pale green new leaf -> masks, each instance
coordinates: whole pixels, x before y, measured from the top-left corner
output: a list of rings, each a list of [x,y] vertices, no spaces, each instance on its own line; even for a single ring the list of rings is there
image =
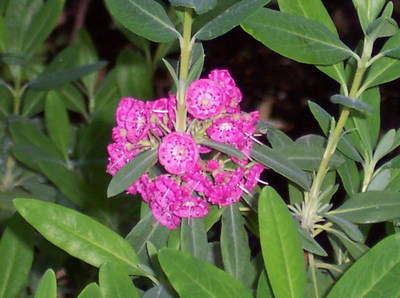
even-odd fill
[[[275,297],[303,297],[305,292],[306,282],[306,270],[302,247],[298,233],[297,226],[292,216],[289,212],[286,205],[277,192],[272,187],[264,187],[260,195],[259,210],[260,240],[264,262],[273,291]]]
[[[18,212],[38,231],[48,240],[71,255],[83,261],[96,267],[100,267],[105,261],[109,260],[117,263],[124,267],[130,274],[147,275],[138,269],[139,259],[133,249],[126,240],[113,231],[93,219],[74,210],[55,204],[32,199],[14,199],[14,205]]]
[[[102,295],[102,294],[99,286],[95,283],[91,283],[85,287],[79,295],[78,298],[107,298]]]
[[[169,281],[178,293],[180,297],[186,297],[199,298],[210,297],[219,298],[223,297],[238,298],[248,298],[252,297],[251,293],[238,281],[225,272],[212,265],[197,259],[186,253],[181,251],[168,248],[164,248],[159,253],[159,259],[161,266]]]
[[[329,293],[327,297],[331,298],[340,297],[358,298],[359,297],[398,297],[400,294],[400,285],[398,279],[400,272],[400,232],[384,239],[376,245],[368,252],[353,264],[337,282]]]
[[[363,32],[366,33],[369,26],[377,17],[382,9],[386,1],[387,0],[353,0],[353,3],[357,11],[357,12]]]
[[[34,298],[56,298],[57,296],[57,283],[55,274],[53,270],[51,269],[47,269],[40,281],[35,293]]]
[[[121,24],[134,33],[156,42],[169,42],[177,39],[180,35],[169,18],[162,6],[156,0],[104,0],[112,16]]]
[[[302,63],[329,65],[339,62],[353,55],[352,51],[345,45],[341,42],[337,36],[320,23],[301,17],[265,8],[258,11],[245,20],[242,26],[244,30],[268,47],[284,56]]]

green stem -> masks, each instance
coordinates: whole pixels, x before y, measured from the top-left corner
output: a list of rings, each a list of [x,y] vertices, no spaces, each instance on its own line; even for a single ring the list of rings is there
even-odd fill
[[[192,19],[192,9],[188,8],[185,8],[184,17],[183,36],[180,41],[181,53],[179,75],[179,83],[177,95],[177,110],[176,127],[176,131],[181,132],[185,132],[186,128],[186,119],[187,115],[186,102],[186,91],[188,82],[187,82],[189,70],[190,58],[191,51],[192,45],[191,41]]]
[[[13,112],[16,116],[20,114],[22,97],[25,88],[21,88],[21,68],[18,66],[15,67],[11,67],[10,69],[12,74],[13,74],[14,80],[14,86],[13,99],[14,105]]]
[[[315,264],[314,257],[312,253],[308,253],[309,265],[309,267],[311,271],[313,285],[314,293],[315,297],[319,298],[318,284],[315,269]]]

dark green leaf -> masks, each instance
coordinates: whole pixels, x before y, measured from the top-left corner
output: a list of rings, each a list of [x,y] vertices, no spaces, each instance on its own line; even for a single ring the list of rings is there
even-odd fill
[[[389,17],[379,17],[379,18],[369,25],[367,31],[367,35],[369,39],[369,40],[374,41],[379,38],[393,36],[398,30],[399,29],[397,24],[395,20]]]
[[[161,5],[153,0],[106,0],[105,2],[112,16],[120,23],[132,32],[155,42],[169,42],[177,39],[180,35],[178,31],[177,31]]]
[[[43,112],[45,103],[46,96],[46,92],[41,92],[43,91],[38,92],[31,90],[28,89],[24,94],[22,100],[22,115],[27,118],[32,118],[36,115],[42,112]]]
[[[188,7],[194,9],[198,15],[205,13],[210,10],[211,10],[216,6],[217,2],[217,0],[170,0],[171,5],[180,7],[178,6]]]
[[[23,217],[48,240],[71,255],[83,261],[96,267],[100,267],[107,260],[115,262],[127,269],[130,274],[136,274],[143,275],[142,271],[138,269],[139,259],[135,252],[126,240],[113,231],[93,219],[74,210],[58,205],[31,199],[14,199],[14,206]]]
[[[264,262],[273,291],[275,297],[303,297],[305,292],[306,282],[306,273],[304,257],[296,223],[288,210],[286,205],[276,191],[270,187],[264,187],[260,195],[259,210],[260,238],[262,251]]]
[[[60,98],[59,94],[55,91],[51,91],[47,94],[45,108],[45,113],[46,127],[50,137],[59,151],[61,153],[65,160],[68,160],[70,144],[71,144],[71,134],[68,115],[64,105]]]
[[[4,18],[0,12],[0,53],[3,53],[7,51],[8,45],[8,29]]]
[[[22,52],[29,57],[33,55],[37,49],[46,39],[55,27],[62,12],[65,0],[48,0],[33,17],[32,21],[24,35]]]
[[[103,297],[124,298],[133,298],[140,297],[133,283],[126,270],[117,264],[112,262],[107,262],[101,265],[99,273],[99,283],[101,292]]]
[[[57,283],[55,274],[53,270],[51,269],[47,269],[45,273],[41,279],[35,293],[34,298],[56,298],[57,296]]]
[[[165,247],[170,233],[168,229],[155,220],[152,213],[148,211],[148,214],[142,218],[140,222],[136,224],[126,237],[126,239],[131,245],[137,253],[141,260],[147,260],[146,264],[150,265],[148,258],[148,255],[146,251],[146,243],[150,242],[158,249]]]
[[[353,3],[357,11],[357,12],[363,32],[366,33],[369,26],[377,17],[382,9],[386,1],[387,0],[373,0],[375,1],[367,0],[353,0]]]
[[[206,261],[208,257],[208,241],[203,218],[191,218],[183,221],[181,225],[181,250],[190,254],[197,259],[201,260]]]
[[[266,146],[253,143],[253,149],[252,147],[251,157],[268,167],[279,173],[297,184],[306,190],[310,188],[310,183],[307,176],[304,172],[299,169],[295,163],[289,160],[283,155],[281,153]]]
[[[398,233],[384,239],[376,245],[367,253],[357,261],[354,265],[350,267],[334,286],[327,296],[331,298],[338,297],[376,297],[377,295],[383,297],[398,297],[400,294],[400,287],[398,282],[398,278],[400,270],[400,234]]]
[[[337,63],[349,57],[353,54],[351,50],[339,40],[337,36],[321,24],[317,22],[301,17],[268,9],[260,9],[242,24],[243,29],[268,47],[284,56],[302,63],[328,65]]]
[[[222,35],[229,31],[238,25],[258,9],[262,7],[271,0],[243,0],[239,2],[234,4],[206,24],[195,33],[195,38],[201,40],[210,40]]]
[[[240,159],[244,159],[245,157],[243,153],[234,147],[230,145],[223,143],[216,142],[212,140],[208,139],[203,139],[197,143],[208,147],[209,147],[226,154]]]
[[[67,84],[59,88],[57,88],[57,91],[65,106],[67,110],[68,110],[79,113],[85,116],[87,115],[86,107],[86,103],[81,91],[75,85],[71,84]]]
[[[327,213],[329,215],[336,215],[354,223],[372,223],[385,221],[400,217],[400,193],[387,191],[366,191],[368,192],[358,193],[349,199],[337,209],[334,210]]]
[[[314,102],[309,101],[308,103],[311,111],[315,118],[318,122],[320,127],[326,136],[329,134],[330,123],[332,118],[326,111]],[[362,158],[356,149],[347,135],[342,135],[339,141],[338,145],[338,149],[344,154],[350,158],[356,161],[361,162]]]
[[[374,154],[374,161],[378,161],[383,157],[389,153],[394,149],[396,134],[396,132],[393,128],[385,133],[377,145]]]
[[[197,259],[186,253],[168,248],[164,248],[159,253],[159,260],[163,270],[174,288],[178,293],[180,297],[191,297],[195,298],[212,297],[218,298],[223,297],[227,297],[248,298],[252,297],[249,291],[238,281],[225,272],[209,264]]]
[[[127,189],[131,185],[153,166],[157,162],[158,158],[158,149],[154,149],[147,151],[140,154],[121,168],[112,179],[109,184],[107,192],[107,196],[110,197],[118,194]]]
[[[99,287],[96,283],[91,283],[85,287],[79,295],[78,298],[103,298],[103,296]]]
[[[281,131],[272,126],[267,130],[266,135],[268,140],[272,147],[274,148],[278,146],[289,146],[293,144],[293,140],[291,138]]]
[[[248,281],[250,275],[249,272],[251,265],[250,261],[251,255],[249,244],[248,236],[244,226],[244,221],[239,209],[239,204],[233,204],[227,207],[222,215],[221,242],[221,249],[224,267],[224,270],[231,275],[237,280],[241,281],[244,285],[249,287],[251,286]]]
[[[347,157],[342,157],[345,159],[345,163],[340,167],[336,170],[341,178],[344,187],[347,194],[347,195],[352,196],[356,194],[359,190],[360,184],[360,177],[358,169],[355,162]]]
[[[4,232],[0,242],[0,298],[18,297],[23,288],[27,283],[33,259],[34,249],[34,231],[20,216],[15,215]]]
[[[110,71],[107,74],[101,85],[97,91],[95,95],[94,113],[98,118],[100,114],[103,115],[104,120],[112,121],[111,124],[114,124],[115,119],[114,118],[116,108],[119,101],[120,100],[119,95],[119,90],[117,80],[117,72],[115,68]]]
[[[129,50],[125,50],[120,53],[117,59],[117,63],[116,72],[118,86],[122,97],[133,97],[143,99],[148,99],[153,98],[152,76],[151,71],[143,56],[139,53],[136,53]]]
[[[330,241],[334,241],[337,239],[347,250],[350,255],[356,260],[366,253],[368,251],[368,247],[364,244],[355,242],[348,238],[347,235],[342,232],[335,229],[330,228],[326,230],[333,236],[330,236],[329,234],[328,238],[332,240]]]
[[[339,94],[337,94],[330,97],[330,101],[333,103],[342,105],[359,111],[363,111],[374,112],[374,109],[366,103],[358,99],[354,98],[347,97]]]
[[[303,249],[320,256],[327,256],[326,252],[315,239],[311,237],[309,233],[308,233],[299,225],[298,224],[298,229]]]
[[[53,89],[58,87],[64,84],[71,82],[80,78],[92,72],[102,68],[108,63],[103,61],[97,63],[66,69],[51,73],[43,73],[39,75],[39,76],[29,83],[29,87],[33,89],[33,90],[42,91]]]
[[[311,171],[317,171],[318,169],[325,151],[325,148],[312,147],[301,145],[294,144],[289,146],[283,146],[275,147],[274,150],[278,151],[297,166],[301,169]],[[331,158],[327,166],[332,170],[336,169],[342,165],[345,161],[340,155],[334,154]]]
[[[346,234],[348,236],[354,241],[358,242],[362,242],[364,241],[364,237],[360,230],[359,230],[357,226],[339,216],[331,215],[326,214],[325,217],[340,227]]]

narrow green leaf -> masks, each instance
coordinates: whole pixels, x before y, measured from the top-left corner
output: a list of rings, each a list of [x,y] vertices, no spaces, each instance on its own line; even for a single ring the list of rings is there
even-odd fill
[[[359,111],[367,111],[372,113],[374,112],[373,108],[366,103],[358,99],[354,98],[347,97],[339,94],[337,94],[330,97],[330,101],[333,103],[342,105]]]
[[[263,270],[260,275],[257,287],[257,293],[256,298],[273,298],[274,296],[268,280],[267,274],[266,274],[265,270]]]
[[[355,242],[350,239],[347,235],[342,232],[335,229],[330,228],[326,230],[333,236],[330,236],[329,234],[328,238],[332,239],[333,242],[336,239],[345,247],[350,255],[356,260],[358,259],[368,251],[368,247],[364,244]]]
[[[198,218],[192,219],[192,218],[187,220],[183,220],[181,227],[181,250],[190,254],[197,259],[201,260],[206,261],[208,257],[208,241],[203,218]]]
[[[357,226],[339,216],[325,214],[326,218],[328,219],[337,225],[354,241],[358,242],[362,242],[364,241],[364,237],[360,230],[359,230]]]
[[[272,147],[274,148],[278,146],[289,146],[293,144],[293,140],[288,136],[284,133],[278,129],[274,128],[276,127],[271,126],[266,133],[267,138]]]
[[[374,177],[369,184],[367,188],[367,190],[377,190],[377,191],[381,190],[385,190],[390,181],[391,175],[391,173],[389,169],[384,169],[374,176]]]
[[[205,13],[210,10],[211,10],[216,6],[217,2],[217,0],[170,0],[171,5],[180,7],[178,6],[188,7],[194,9],[197,14],[199,15]]]
[[[309,101],[308,103],[311,111],[318,123],[324,134],[328,136],[329,132],[330,124],[332,118],[330,114],[325,111],[322,107],[313,102]],[[348,157],[358,162],[362,162],[362,158],[356,149],[347,135],[342,135],[339,141],[338,146],[339,151],[340,151]]]
[[[344,156],[345,162],[342,166],[337,169],[337,171],[341,179],[343,185],[347,194],[347,195],[352,196],[358,193],[360,185],[360,176],[356,163],[352,160],[351,159]]]
[[[150,265],[150,261],[148,260],[148,256],[146,250],[146,243],[150,242],[158,249],[165,247],[170,233],[170,230],[155,220],[152,213],[148,211],[148,214],[141,219],[133,228],[125,238],[131,245],[137,253],[141,260],[147,261],[146,264]]]
[[[133,283],[126,270],[117,264],[112,262],[107,262],[101,265],[99,273],[99,283],[101,292],[103,297],[124,298],[133,298],[140,297]]]
[[[225,272],[216,267],[197,259],[186,253],[181,251],[168,248],[164,248],[159,253],[159,260],[163,270],[174,288],[178,293],[180,297],[191,297],[195,298],[212,297],[218,298],[223,297],[227,297],[248,298],[252,297],[249,291],[238,281]]]
[[[180,35],[169,18],[161,5],[157,2],[153,0],[106,0],[105,2],[111,14],[115,19],[129,30],[134,33],[156,42],[169,42],[177,39]]]
[[[382,9],[386,1],[387,0],[373,0],[375,1],[367,0],[353,0],[353,5],[355,6],[360,21],[361,27],[364,33],[366,33],[369,26],[377,17]]]
[[[385,221],[400,217],[400,193],[388,191],[366,191],[368,192],[358,193],[349,199],[337,209],[331,211],[326,214],[331,215],[336,215],[349,221],[355,223],[372,223]]]
[[[29,83],[29,87],[35,90],[40,91],[44,91],[56,88],[64,84],[71,82],[80,78],[92,72],[102,68],[108,63],[103,61],[97,63],[76,67],[71,68],[58,71],[51,73],[42,73],[32,81]]]
[[[115,196],[125,190],[131,185],[153,166],[157,162],[158,158],[158,149],[154,149],[152,150],[146,151],[140,154],[121,168],[111,180],[107,190],[107,197]]]
[[[140,261],[135,252],[126,240],[113,231],[93,219],[74,210],[58,205],[31,199],[14,199],[14,206],[23,217],[48,240],[71,255],[83,261],[96,267],[100,267],[105,261],[109,260],[117,263],[127,269],[130,274],[144,275],[137,267]]]
[[[60,98],[59,93],[51,91],[46,95],[45,112],[46,127],[50,137],[54,143],[57,148],[64,158],[64,160],[68,160],[70,144],[71,144],[71,134],[68,115],[64,105]]]
[[[128,50],[123,50],[120,54],[117,59],[116,73],[118,86],[122,97],[133,97],[143,99],[149,99],[153,98],[152,75],[150,68],[145,59],[140,53],[136,53],[132,51]]]
[[[242,25],[244,30],[268,47],[284,56],[299,62],[313,64],[330,65],[341,61],[349,57],[353,54],[351,50],[339,40],[337,36],[320,23],[301,17],[268,9],[261,9],[249,17]]]
[[[373,22],[368,26],[367,33],[368,38],[372,41],[374,41],[379,38],[386,37],[390,37],[394,35],[398,30],[399,29],[397,24],[395,20],[389,17],[379,17]]]
[[[4,18],[0,13],[0,53],[3,53],[7,51],[8,47],[8,29]]]
[[[233,204],[227,207],[226,207],[222,217],[221,240],[220,239],[222,256],[225,271],[231,275],[237,280],[241,281],[244,285],[250,287],[248,282],[249,270],[251,267],[251,261],[250,263],[251,254],[249,246],[247,230],[245,230],[243,218],[239,210],[239,204]]]
[[[374,161],[378,161],[387,154],[391,152],[394,148],[393,148],[395,144],[396,131],[393,129],[389,130],[385,134],[378,143],[374,153]]]
[[[320,164],[325,150],[324,148],[312,147],[296,144],[288,146],[279,146],[274,148],[274,150],[278,151],[302,170],[314,171],[318,170]],[[332,170],[339,168],[345,161],[340,155],[334,154],[331,158],[329,162],[328,167]]]
[[[103,297],[105,298],[102,294],[99,286],[95,283],[91,283],[85,287],[79,295],[78,298],[103,298]]]
[[[101,85],[95,94],[94,101],[94,113],[98,118],[100,114],[101,115],[106,115],[104,120],[107,120],[107,118],[112,119],[111,125],[115,121],[114,117],[116,108],[119,101],[120,100],[119,95],[119,90],[117,80],[117,72],[115,68],[108,72]]]
[[[22,41],[23,47],[22,52],[29,57],[33,55],[39,46],[44,42],[55,27],[62,12],[65,0],[49,0],[40,8],[39,13],[35,14],[27,31],[24,33],[23,42]]]
[[[283,155],[281,153],[266,146],[253,143],[253,149],[252,147],[251,157],[268,167],[279,173],[297,184],[303,188],[303,189],[308,190],[310,186],[310,182],[309,182],[308,177],[304,172],[299,169],[295,163],[289,160]]]
[[[163,58],[162,60],[164,63],[174,82],[176,87],[179,86],[179,82],[178,75],[176,71],[171,64],[167,60]]]
[[[0,298],[18,297],[23,288],[28,281],[29,274],[33,260],[34,248],[34,231],[20,216],[15,215],[4,232],[0,242]]]
[[[326,252],[315,239],[311,237],[309,233],[307,233],[299,224],[298,226],[298,230],[303,249],[320,256],[327,256]]]
[[[201,40],[210,40],[222,35],[229,31],[238,25],[258,9],[262,7],[271,0],[243,0],[234,4],[206,24],[200,29],[195,33],[194,38]]]
[[[75,112],[79,113],[83,115],[87,115],[86,106],[87,104],[85,99],[81,91],[76,86],[71,83],[63,86],[59,88],[57,88],[57,91],[64,104],[66,109]]]
[[[175,297],[163,286],[161,285],[152,288],[148,290],[143,294],[142,298],[171,298]]]
[[[227,144],[216,142],[212,140],[208,139],[203,139],[197,143],[208,147],[209,147],[226,154],[240,159],[244,159],[245,157],[243,153],[234,147]]]
[[[35,293],[34,298],[56,298],[57,296],[57,283],[55,274],[53,270],[51,269],[47,269],[40,281]]]
[[[303,252],[295,221],[289,212],[286,205],[276,191],[270,187],[264,187],[260,195],[259,210],[260,238],[263,257],[265,265],[272,288],[275,297],[303,297],[305,292],[306,282],[306,272]]]
[[[334,286],[327,296],[331,298],[338,297],[375,297],[379,296],[384,297],[398,297],[400,294],[400,287],[398,282],[398,278],[400,271],[400,234],[398,233],[384,239],[375,246],[348,269],[345,273]]]

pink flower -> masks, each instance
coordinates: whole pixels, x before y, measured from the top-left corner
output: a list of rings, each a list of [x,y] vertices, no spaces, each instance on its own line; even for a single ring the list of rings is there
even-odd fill
[[[204,216],[208,213],[209,209],[209,207],[206,201],[197,197],[189,196],[181,200],[174,203],[174,214],[182,218],[199,218]]]
[[[232,115],[227,115],[219,118],[213,121],[212,125],[206,131],[209,137],[213,140],[221,143],[225,143],[232,144],[238,141],[244,137],[244,136],[240,128],[241,128],[239,123],[233,119]]]
[[[220,172],[215,175],[215,183],[214,187],[210,193],[208,197],[209,202],[221,206],[227,206],[240,200],[242,195],[243,191],[240,187],[240,182],[243,178],[243,176],[245,169],[241,167],[237,167],[234,172]]]
[[[244,184],[244,188],[250,193],[252,193],[254,189],[254,188],[257,184],[259,178],[261,174],[264,169],[264,167],[262,164],[256,163],[249,169],[245,175],[246,182]]]
[[[135,152],[127,149],[125,145],[117,143],[112,143],[107,146],[107,150],[109,155],[107,168],[107,172],[113,176],[117,173],[120,168],[121,168],[132,159],[134,158],[135,154]]]
[[[130,142],[135,143],[143,139],[146,135],[149,129],[149,115],[145,103],[141,101],[131,98],[127,97],[122,99],[119,104],[116,113],[116,120],[119,127],[126,130],[126,137]]]
[[[200,79],[191,83],[187,91],[187,102],[188,112],[194,117],[201,120],[206,119],[213,117],[217,115],[222,111],[225,99],[225,95],[223,91],[217,83],[209,79]]]
[[[242,94],[239,88],[238,87],[234,87],[231,89],[225,90],[226,96],[225,103],[224,101],[225,106],[225,110],[229,113],[234,114],[236,113],[240,113],[240,108],[239,104],[242,100]]]
[[[181,221],[179,217],[173,214],[170,207],[163,207],[158,204],[157,201],[151,201],[150,204],[151,210],[155,219],[163,225],[172,230],[176,229],[180,224]]]
[[[252,135],[256,132],[257,128],[257,124],[259,120],[259,112],[257,111],[253,111],[253,112],[242,114],[239,121],[242,127],[242,129],[246,134],[247,135]]]
[[[163,126],[170,128],[171,126],[168,114],[169,112],[168,107],[168,103],[169,99],[165,98],[163,98],[153,101],[148,101],[146,102],[146,106],[150,114],[150,128],[153,132],[159,136],[165,135],[164,134]]]
[[[236,86],[234,79],[231,76],[228,70],[224,69],[220,70],[217,69],[213,70],[212,70],[208,76],[208,78],[216,82],[222,87],[225,89],[231,89]]]
[[[159,158],[159,162],[163,165],[167,172],[172,174],[181,175],[195,167],[199,157],[198,147],[190,135],[185,134],[177,132],[173,132],[164,137],[160,145],[158,154]]]
[[[152,184],[150,181],[147,173],[145,173],[134,183],[129,187],[128,186],[127,193],[129,193],[135,195],[139,193],[144,201],[148,203],[151,199],[152,195]]]
[[[239,159],[235,157],[231,156],[230,157],[234,162],[242,166],[248,164],[251,152],[253,142],[248,136],[244,137],[240,140],[234,144],[234,148],[235,147],[240,151],[242,152],[245,157],[245,159]]]

